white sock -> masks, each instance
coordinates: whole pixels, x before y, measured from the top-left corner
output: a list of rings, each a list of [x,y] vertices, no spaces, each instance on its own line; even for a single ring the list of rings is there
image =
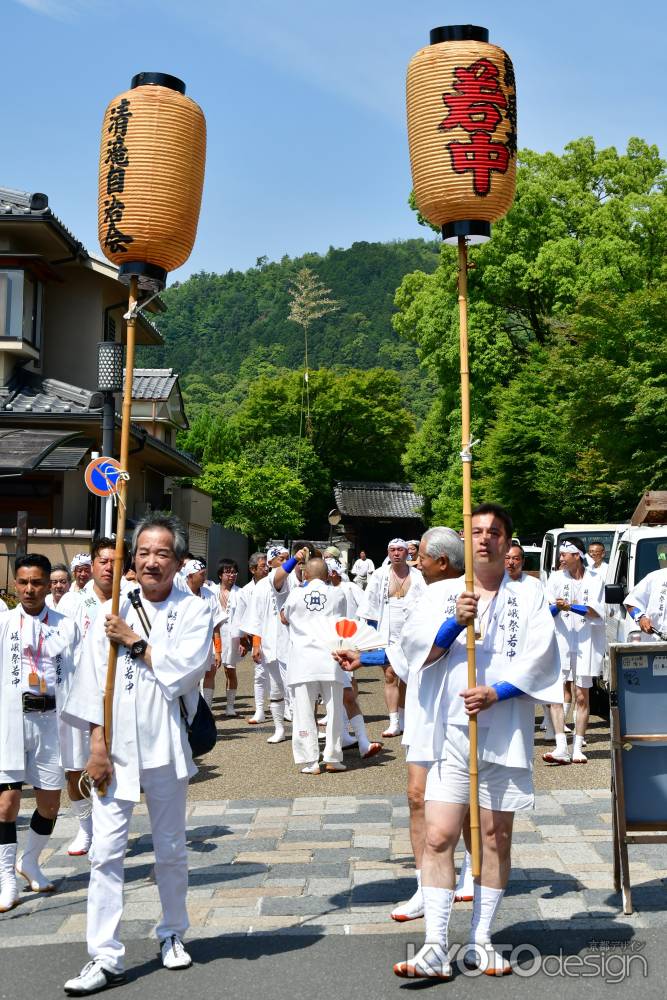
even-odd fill
[[[491,939],[491,926],[504,894],[504,889],[496,889],[475,883],[474,888],[473,911],[471,925],[471,942],[480,945],[487,945]]]
[[[350,735],[349,731],[344,727],[341,737],[341,744],[342,748],[347,748],[352,746],[355,742],[354,736]]]
[[[472,866],[472,859],[470,854],[466,849],[463,861],[460,869],[458,881],[456,886],[455,893],[459,894],[463,893],[464,889],[468,888],[472,882],[471,868]]]
[[[399,708],[398,713],[398,718],[399,728],[404,731],[405,710]]]
[[[567,737],[565,733],[555,735],[556,747],[556,752],[567,752]]]
[[[264,715],[265,695],[265,688],[262,682],[255,681],[254,688],[255,714],[260,715]]]
[[[92,824],[92,804],[90,799],[85,798],[81,800],[72,800],[71,804],[73,813],[78,817],[80,826],[88,836],[92,836],[93,827]]]
[[[285,736],[284,723],[284,701],[270,701],[269,706],[272,719],[274,724],[275,732],[270,738],[273,742],[277,742]]]
[[[574,735],[574,744],[573,751],[575,754],[579,753],[579,754],[583,753],[583,743],[584,737],[579,735]]]
[[[210,707],[212,706],[213,694],[213,689],[205,687],[202,690],[202,695],[206,704]]]
[[[446,954],[448,951],[448,927],[454,896],[454,891],[437,887],[422,886],[422,892],[424,901],[425,943],[441,945]]]
[[[235,705],[236,689],[227,689],[226,696],[226,711],[230,713],[234,711]]]
[[[418,890],[421,890],[421,870],[415,870],[415,874],[417,883]]]
[[[369,749],[371,745],[366,732],[364,716],[360,713],[349,720],[349,724],[353,731],[358,741],[359,753],[363,756]]]
[[[389,712],[389,728],[393,729],[399,727],[399,712]]]

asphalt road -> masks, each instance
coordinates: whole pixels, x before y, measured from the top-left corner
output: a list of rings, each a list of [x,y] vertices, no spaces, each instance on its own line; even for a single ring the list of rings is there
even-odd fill
[[[405,959],[411,946],[405,935],[380,935],[355,937],[265,933],[241,937],[228,935],[197,939],[188,944],[196,964],[188,971],[171,972],[161,969],[154,941],[133,941],[127,949],[128,983],[114,996],[147,1000],[190,1000],[194,997],[270,998],[274,1000],[347,1000],[364,997],[373,1000],[398,1000],[425,989],[435,989],[448,997],[505,998],[540,996],[540,1000],[561,1000],[567,990],[586,990],[586,1000],[607,999],[615,988],[619,997],[640,993],[642,1000],[662,1000],[667,966],[663,929],[616,931],[612,940],[596,943],[591,930],[538,935],[533,931],[522,938],[519,925],[511,929],[514,943],[524,940],[543,955],[541,959],[532,951],[517,956],[523,974],[499,978],[470,976],[457,969],[450,983],[409,982],[396,978],[391,971],[394,963]],[[0,976],[0,999],[21,1000],[37,995],[43,1000],[63,997],[62,983],[77,972],[87,959],[84,944],[72,944],[29,948],[3,948]]]

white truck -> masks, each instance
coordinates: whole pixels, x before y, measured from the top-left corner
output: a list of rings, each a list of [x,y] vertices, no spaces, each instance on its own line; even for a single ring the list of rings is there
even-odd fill
[[[561,539],[565,536],[574,535],[582,540],[586,548],[594,542],[600,542],[605,546],[607,561],[613,548],[614,541],[627,525],[609,524],[568,524],[562,527],[550,529],[545,534],[542,544],[540,564],[540,580],[545,586],[551,572],[558,567],[558,549]]]
[[[655,641],[655,637],[638,631],[636,623],[628,615],[623,603],[627,595],[648,573],[667,567],[667,525],[641,525],[628,527],[616,541],[611,555],[605,590],[606,612],[606,631],[608,643],[627,643],[630,639],[630,632],[635,633],[632,638],[637,641]]]

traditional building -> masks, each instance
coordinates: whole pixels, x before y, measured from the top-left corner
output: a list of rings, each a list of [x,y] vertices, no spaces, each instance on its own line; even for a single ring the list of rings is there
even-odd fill
[[[337,512],[341,514],[341,521],[337,524],[332,541],[343,549],[347,549],[350,565],[362,549],[378,566],[387,555],[387,542],[394,537],[401,537],[406,540],[420,538],[424,530],[422,515],[423,498],[414,492],[409,484],[386,482],[340,481],[333,486]]]

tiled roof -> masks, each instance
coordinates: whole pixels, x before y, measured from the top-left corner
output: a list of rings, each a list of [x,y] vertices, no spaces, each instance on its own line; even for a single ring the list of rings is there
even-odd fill
[[[170,368],[165,369],[134,369],[132,398],[136,400],[164,400],[168,399],[179,376]]]
[[[93,392],[52,379],[43,379],[38,376],[21,371],[18,376],[12,379],[9,384],[0,390],[0,411],[21,413],[62,413],[85,414],[91,411],[98,412],[102,404],[101,393]]]
[[[387,482],[342,481],[334,484],[334,494],[337,508],[344,516],[370,518],[420,519],[423,498],[413,492],[412,487],[406,484]]]
[[[9,216],[18,218],[41,219],[52,223],[74,250],[86,258],[88,254],[83,245],[67,228],[48,206],[48,198],[45,194],[37,193],[33,194],[0,186],[0,218]]]
[[[41,429],[9,428],[0,430],[0,467],[6,475],[11,469],[12,473],[30,471],[37,468],[55,471],[63,471],[77,468],[92,443],[76,433]]]

